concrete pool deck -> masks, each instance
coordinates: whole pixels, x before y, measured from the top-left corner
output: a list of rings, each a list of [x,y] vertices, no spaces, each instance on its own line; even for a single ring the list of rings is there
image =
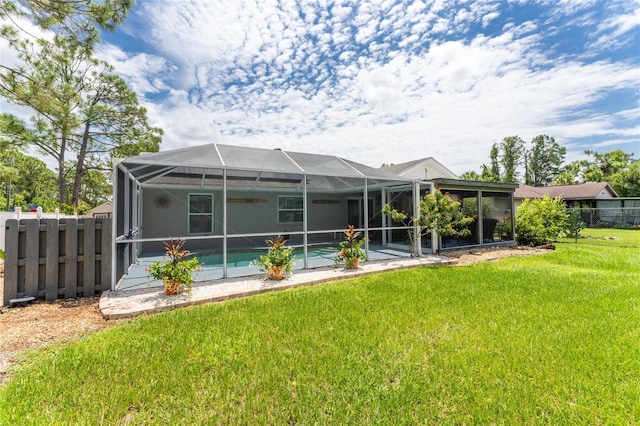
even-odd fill
[[[435,255],[427,255],[417,258],[404,258],[365,262],[356,270],[348,270],[343,267],[325,267],[296,271],[282,281],[272,281],[265,278],[264,274],[218,280],[204,281],[194,284],[191,294],[167,296],[161,287],[150,286],[142,288],[105,291],[100,298],[99,308],[103,316],[108,320],[114,320],[128,318],[165,311],[188,306],[217,302],[275,291],[279,291],[337,280],[348,279],[381,272],[427,266],[448,265],[456,263],[456,259]]]

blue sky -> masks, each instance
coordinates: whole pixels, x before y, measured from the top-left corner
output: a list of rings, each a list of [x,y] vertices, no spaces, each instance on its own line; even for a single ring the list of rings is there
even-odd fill
[[[338,155],[373,166],[433,156],[458,174],[488,162],[490,146],[507,136],[518,135],[527,141],[540,134],[549,134],[568,149],[567,161],[583,158],[585,148],[605,152],[620,148],[640,157],[640,0],[576,1],[549,0],[529,1],[345,1],[139,0],[126,21],[115,33],[105,33],[97,54],[127,79],[149,112],[150,121],[166,130],[161,151],[212,142]]]

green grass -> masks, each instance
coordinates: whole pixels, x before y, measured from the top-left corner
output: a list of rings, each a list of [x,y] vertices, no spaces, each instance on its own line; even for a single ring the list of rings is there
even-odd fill
[[[640,420],[640,249],[560,242],[554,252],[542,256],[521,257],[457,268],[423,268],[382,274],[218,304],[178,310],[135,320],[72,343],[29,352],[9,383],[0,389],[0,424],[542,424],[637,424]]]
[[[592,228],[580,230],[580,237],[577,242],[578,244],[599,245],[614,247],[625,247],[640,248],[640,230],[597,229],[593,229]],[[569,238],[562,238],[560,242],[574,243],[576,240]]]

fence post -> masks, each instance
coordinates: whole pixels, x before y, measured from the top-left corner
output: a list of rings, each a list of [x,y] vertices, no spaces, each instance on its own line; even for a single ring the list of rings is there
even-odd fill
[[[5,244],[4,281],[3,304],[4,306],[9,305],[9,301],[12,299],[17,298],[18,290],[18,253],[19,231],[19,223],[17,219],[10,219],[5,222]]]

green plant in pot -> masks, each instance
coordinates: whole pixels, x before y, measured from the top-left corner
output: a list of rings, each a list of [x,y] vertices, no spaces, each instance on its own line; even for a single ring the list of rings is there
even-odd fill
[[[273,238],[265,240],[265,241],[269,247],[267,253],[267,254],[260,256],[254,263],[259,266],[261,271],[266,271],[269,279],[274,280],[282,280],[285,276],[285,274],[291,272],[294,263],[295,257],[293,252],[293,248],[284,246],[288,240],[279,235]]]
[[[365,260],[366,255],[362,247],[365,241],[364,238],[360,238],[362,232],[356,231],[354,225],[348,225],[348,230],[344,231],[345,239],[339,243],[340,249],[334,258],[334,263],[337,264],[344,262],[347,269],[358,269],[360,260]]]
[[[191,255],[190,251],[182,248],[186,241],[183,239],[170,239],[170,241],[164,243],[165,249],[165,256],[166,261],[162,262],[158,261],[151,264],[146,270],[149,276],[163,281],[166,294],[171,295],[181,294],[187,289],[191,292],[193,281],[192,273],[201,269],[197,257]]]

